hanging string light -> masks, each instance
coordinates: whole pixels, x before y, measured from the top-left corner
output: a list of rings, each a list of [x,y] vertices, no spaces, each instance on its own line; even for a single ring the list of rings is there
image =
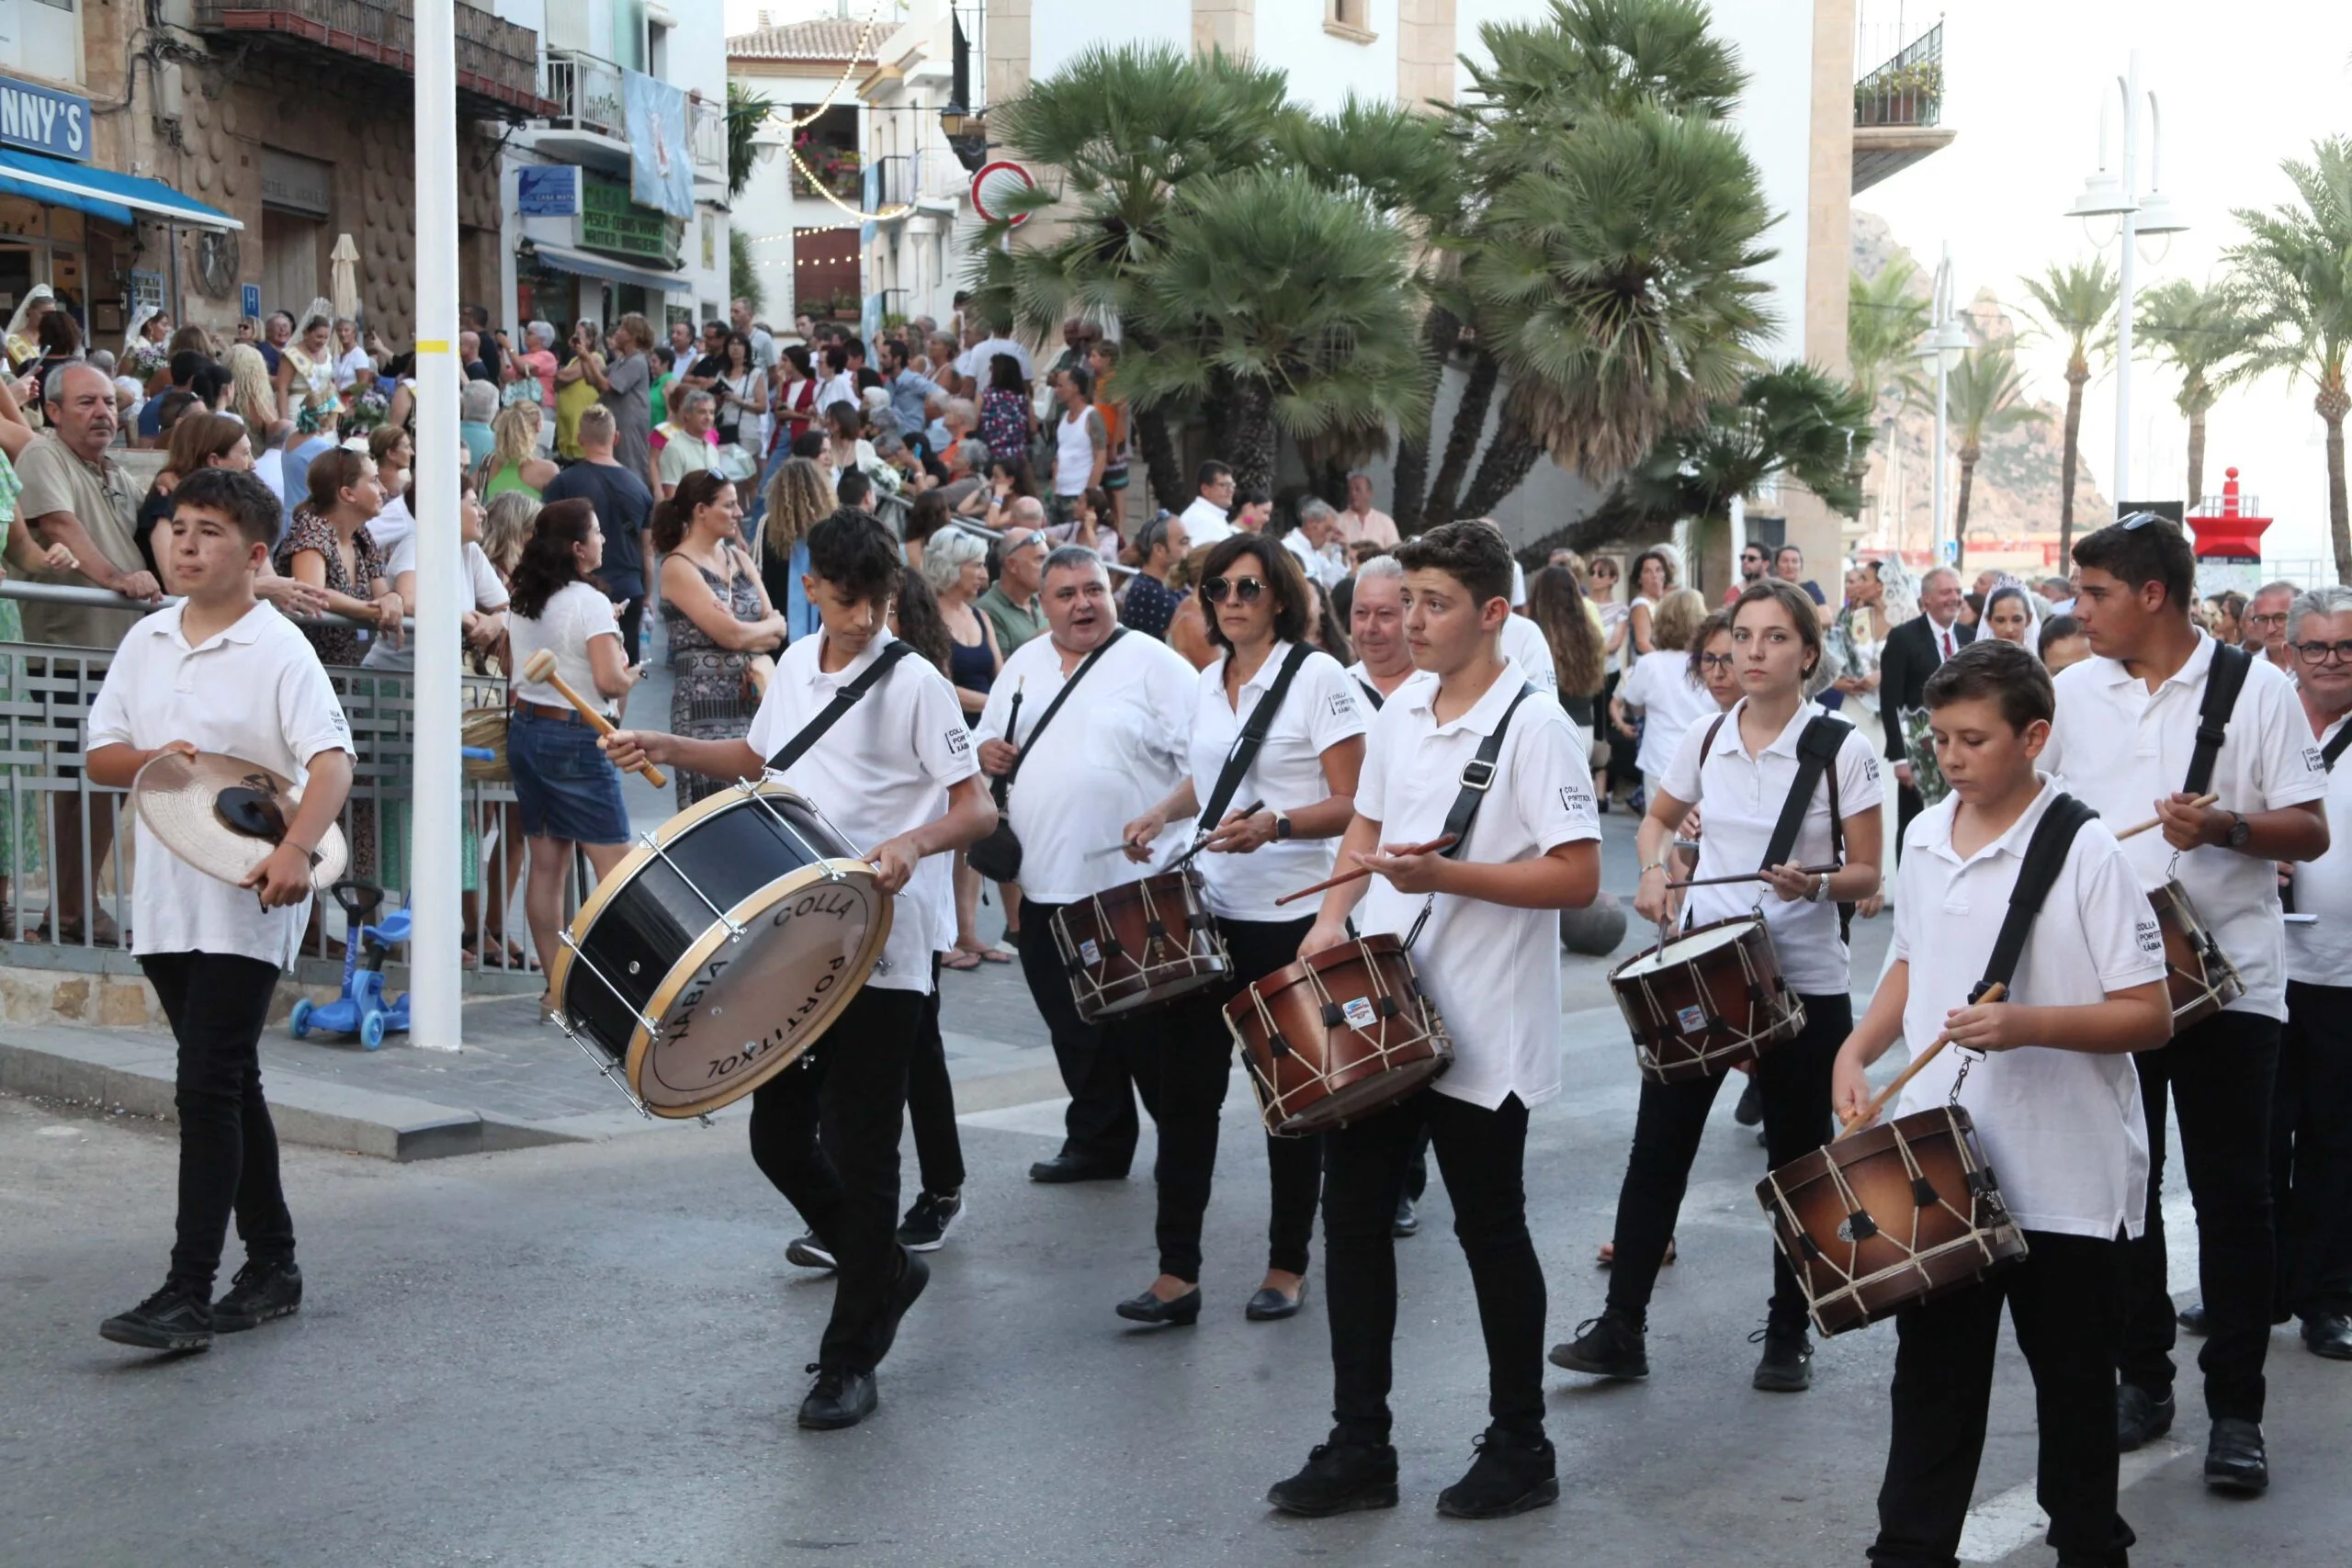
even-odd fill
[[[820,102],[804,116],[788,118],[773,110],[762,119],[761,130],[772,121],[781,120],[788,139],[781,143],[791,162],[810,188],[838,210],[865,221],[891,221],[914,210],[912,202],[868,212],[836,197],[812,172],[788,137],[812,124],[834,105],[843,89],[850,84],[860,61],[870,57],[871,48],[884,6],[892,0],[876,0],[862,25],[859,37],[842,73]],[[754,243],[784,238],[778,234],[753,240]]]

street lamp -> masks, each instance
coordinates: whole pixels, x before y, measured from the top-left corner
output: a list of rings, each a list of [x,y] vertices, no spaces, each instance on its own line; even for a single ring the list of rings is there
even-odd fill
[[[1951,265],[1947,243],[1935,275],[1929,327],[1921,336],[1913,357],[1934,362],[1936,376],[1936,428],[1931,494],[1931,566],[1944,564],[1944,538],[1948,459],[1948,376],[1969,347],[1969,340],[1954,311]]]
[[[2120,171],[2110,174],[2107,161],[2108,103],[2101,101],[2100,164],[2067,212],[2084,219],[2110,215],[2120,218],[2121,242],[2116,343],[2118,367],[2114,483],[2119,495],[2130,493],[2131,391],[2137,241],[2143,236],[2167,237],[2189,227],[2161,189],[2161,114],[2155,92],[2141,89],[2141,52],[2130,52],[2127,73],[2117,78],[2123,108]],[[2143,195],[2137,180],[2142,105],[2143,95],[2150,134],[2150,182]]]

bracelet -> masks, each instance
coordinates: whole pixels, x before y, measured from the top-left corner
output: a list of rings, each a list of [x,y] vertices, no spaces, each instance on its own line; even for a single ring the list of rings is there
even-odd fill
[[[1669,869],[1665,859],[1661,859],[1645,865],[1641,869],[1641,874],[1645,875],[1653,871],[1664,872]]]

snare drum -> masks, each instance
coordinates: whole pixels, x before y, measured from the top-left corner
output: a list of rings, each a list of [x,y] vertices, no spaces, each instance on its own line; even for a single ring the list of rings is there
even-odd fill
[[[1994,1174],[1982,1158],[1969,1113],[1956,1105],[1921,1111],[1840,1139],[1773,1170],[1755,1190],[1806,1297],[1813,1324],[1824,1337],[1866,1325],[1909,1305],[1946,1294],[2027,1256],[2026,1242],[2006,1210]]]
[[[1222,981],[1229,971],[1228,955],[1202,898],[1199,874],[1187,868],[1114,886],[1061,908],[1050,918],[1049,928],[1069,978],[1079,1016],[1088,1022],[1169,1002]]]
[[[1799,1034],[1806,1021],[1802,1001],[1783,982],[1768,928],[1761,916],[1739,916],[1692,929],[1627,960],[1610,974],[1610,984],[1634,1037],[1638,1068],[1644,1077],[1662,1084],[1717,1076]]]
[[[2174,1028],[2177,1034],[2217,1013],[2245,994],[2244,979],[2215,942],[2183,886],[2176,878],[2147,895],[2157,917],[2165,949],[2167,987],[2174,1010]]]
[[[879,957],[892,924],[892,899],[876,889],[871,868],[803,795],[779,783],[738,784],[673,817],[604,878],[567,931],[548,975],[560,1025],[647,1113],[676,1119],[706,1113],[751,1092],[806,1052],[861,988]]]
[[[1422,991],[1409,956],[1395,935],[1381,932],[1307,955],[1258,980],[1224,1006],[1226,1021],[1240,1051],[1270,1133],[1304,1135],[1346,1125],[1401,1100],[1452,1066],[1453,1045],[1436,1009]]]

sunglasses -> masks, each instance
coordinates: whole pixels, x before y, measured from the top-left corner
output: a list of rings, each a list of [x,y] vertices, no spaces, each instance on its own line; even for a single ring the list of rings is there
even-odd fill
[[[1257,603],[1265,592],[1266,585],[1262,580],[1252,577],[1231,578],[1219,576],[1207,579],[1202,585],[1203,597],[1211,604],[1222,604],[1230,593],[1240,604],[1246,605]]]

